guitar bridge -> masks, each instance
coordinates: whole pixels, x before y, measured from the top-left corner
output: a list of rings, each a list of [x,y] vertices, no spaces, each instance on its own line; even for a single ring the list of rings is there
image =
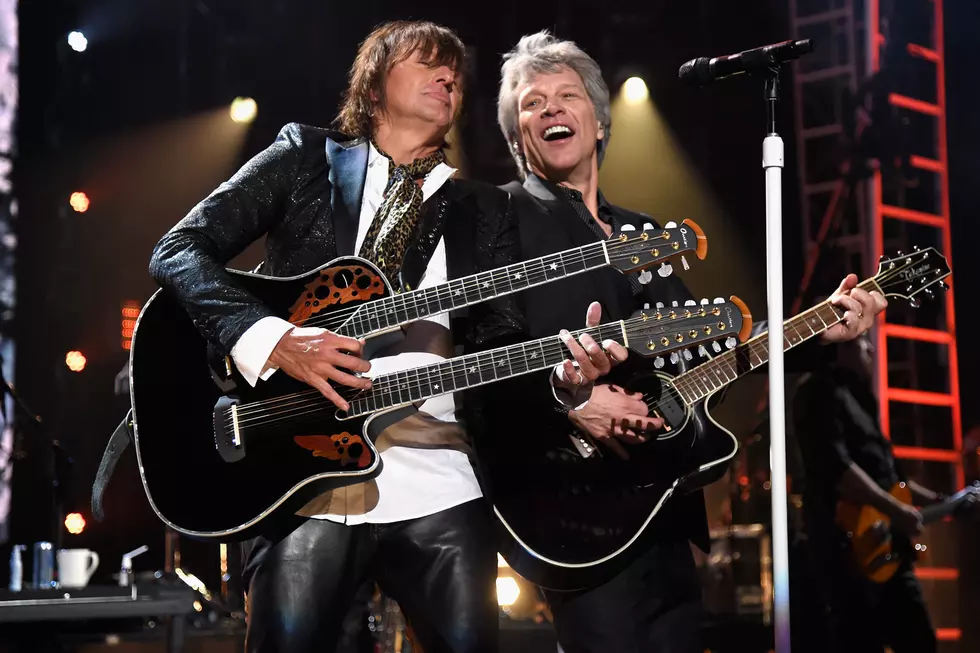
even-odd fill
[[[593,443],[576,433],[570,433],[569,437],[572,443],[575,448],[583,458],[590,458],[598,452],[598,447]]]
[[[216,402],[213,413],[213,426],[216,450],[225,462],[237,462],[245,457],[245,448],[242,430],[239,421],[238,408],[239,398],[230,396],[223,396]]]

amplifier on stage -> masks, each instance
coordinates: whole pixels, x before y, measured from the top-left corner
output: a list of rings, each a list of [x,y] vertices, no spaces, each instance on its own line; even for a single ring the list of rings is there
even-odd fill
[[[763,524],[738,524],[723,528],[712,528],[711,533],[711,550],[700,570],[705,609],[711,614],[759,617],[765,625],[771,623],[773,586],[772,581],[771,537]]]

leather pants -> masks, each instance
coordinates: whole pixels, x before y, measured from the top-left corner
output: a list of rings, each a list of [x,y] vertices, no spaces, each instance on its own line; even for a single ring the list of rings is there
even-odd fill
[[[398,602],[425,653],[497,653],[498,608],[495,595],[496,559],[489,507],[484,500],[474,500],[426,517],[387,524],[364,524],[349,526],[323,520],[302,519],[276,533],[260,536],[244,545],[243,585],[247,588],[247,653],[305,653],[334,651],[342,632],[343,622],[355,595],[366,579],[376,581],[384,593]]]

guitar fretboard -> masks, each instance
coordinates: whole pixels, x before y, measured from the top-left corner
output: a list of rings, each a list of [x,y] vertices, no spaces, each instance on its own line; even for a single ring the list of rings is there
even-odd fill
[[[599,242],[454,280],[437,286],[391,296],[362,305],[338,331],[342,335],[358,338],[433,315],[475,304],[497,297],[608,265],[609,259],[604,242]]]
[[[383,375],[373,379],[371,391],[359,394],[350,400],[349,416],[362,415],[392,407],[421,401],[439,395],[459,391],[500,380],[551,368],[572,356],[557,335],[541,339],[459,357],[429,365]],[[625,346],[625,324],[621,321],[572,332],[574,338],[586,332],[598,342],[613,340]]]
[[[683,400],[690,406],[746,374],[769,362],[769,348],[768,332],[763,332],[731,350],[717,356],[679,375],[673,379],[673,385]],[[786,351],[824,332],[843,318],[844,310],[835,306],[828,300],[784,322],[783,343]],[[874,279],[868,279],[857,286],[866,290],[879,289]]]

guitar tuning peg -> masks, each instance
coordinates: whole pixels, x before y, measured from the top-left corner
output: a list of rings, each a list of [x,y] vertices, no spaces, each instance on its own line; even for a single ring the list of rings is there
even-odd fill
[[[700,302],[701,305],[709,305],[710,303],[708,299],[707,298],[703,298]]]
[[[914,308],[919,308],[921,304],[921,302],[918,297],[913,297],[909,299],[910,306]]]
[[[650,304],[649,302],[645,302],[643,308],[646,309],[650,309]]]
[[[939,285],[944,291],[948,291],[949,289],[949,287],[945,282],[941,281]]]
[[[925,292],[929,298],[933,298],[934,296],[933,290],[931,288],[927,288],[926,287]]]
[[[720,344],[716,341],[712,343],[712,348],[715,353],[717,353],[721,352],[721,348]]]
[[[737,343],[737,340],[733,337],[729,336],[725,341],[725,346],[729,349],[731,349],[735,347]]]
[[[664,367],[665,363],[665,362],[662,356],[659,356],[655,358],[654,362],[654,366],[656,369],[660,369]]]
[[[920,251],[920,247],[917,245],[916,244],[913,248],[915,252],[916,252]]]
[[[675,308],[679,306],[678,301],[672,301],[671,303],[672,307],[676,307]]]
[[[640,284],[645,285],[649,283],[652,279],[652,273],[648,270],[644,270],[638,275],[637,280]]]
[[[677,224],[673,221],[668,221],[664,226],[665,229],[672,229],[677,227]]]
[[[718,297],[713,300],[713,304],[722,304],[726,301],[723,298],[719,297]]]
[[[881,254],[879,257],[879,263],[883,262],[886,260],[886,256],[885,254]]]
[[[690,267],[687,261],[686,260],[685,256],[682,255],[680,258],[682,263],[682,266],[685,271],[690,269]]]
[[[664,303],[662,302],[656,302],[656,307],[658,310],[664,308]]]
[[[684,306],[695,306],[698,304],[693,300],[686,300],[684,304]]]
[[[906,288],[905,292],[907,293],[911,293],[913,291],[913,287],[910,283]]]
[[[654,225],[652,223],[648,222],[643,224],[643,229],[646,230],[651,230],[655,229]]]
[[[678,356],[677,352],[672,352],[670,355],[670,360],[672,364],[677,364],[679,360],[679,356]]]
[[[666,278],[672,274],[672,266],[667,262],[661,264],[660,268],[658,269],[658,273],[662,278]]]
[[[686,349],[682,352],[685,360],[689,361],[692,360],[693,356],[690,350]]]
[[[897,250],[896,254],[897,254],[898,258],[899,257],[903,256],[903,252],[901,250]]]
[[[698,348],[698,353],[701,358],[709,356],[707,350],[703,344],[701,344]]]
[[[622,232],[631,231],[635,231],[636,229],[635,225],[629,224],[623,224],[620,228],[621,233]]]

